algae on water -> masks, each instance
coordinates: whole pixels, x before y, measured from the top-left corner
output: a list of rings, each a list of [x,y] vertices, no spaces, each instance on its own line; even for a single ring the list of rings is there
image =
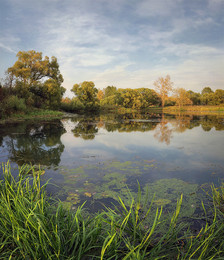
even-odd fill
[[[119,196],[127,204],[131,196],[135,198],[137,197],[137,182],[140,175],[149,174],[156,167],[156,160],[148,160],[136,161],[132,161],[107,161],[98,165],[94,164],[91,164],[80,166],[74,169],[67,169],[60,172],[64,175],[65,189],[69,195],[66,200],[67,204],[71,206],[82,202],[89,199],[94,201],[105,198],[117,199]],[[183,194],[182,213],[186,216],[191,216],[197,208],[197,204],[199,200],[197,196],[198,184],[191,184],[175,178],[170,179],[162,179],[152,182],[145,183],[145,185],[141,186],[142,192],[142,196],[145,200],[146,195],[150,203],[155,193],[153,208],[163,206],[167,212],[172,212],[173,208],[175,208],[177,199]]]

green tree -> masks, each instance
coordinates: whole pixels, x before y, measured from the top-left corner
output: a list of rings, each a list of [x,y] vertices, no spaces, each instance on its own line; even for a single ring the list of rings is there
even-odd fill
[[[105,88],[104,92],[105,98],[109,97],[110,96],[115,95],[117,91],[117,88],[114,86],[109,86]]]
[[[146,107],[147,105],[146,101],[144,100],[143,96],[138,89],[132,89],[129,88],[125,89],[119,89],[120,97],[120,105],[121,105],[126,108],[141,109]]]
[[[224,90],[220,89],[218,89],[214,92],[213,97],[213,104],[216,105],[224,104]]]
[[[20,51],[17,55],[18,59],[12,67],[8,68],[8,74],[14,76],[17,80],[21,81],[28,87],[32,85],[35,82],[39,81],[45,77],[53,79],[59,83],[60,85],[63,81],[63,78],[59,70],[59,65],[57,61],[56,57],[53,56],[51,62],[47,56],[46,55],[44,59],[42,58],[42,54],[41,52],[37,52],[33,50],[29,50],[31,51]]]
[[[199,93],[194,92],[190,90],[188,91],[187,91],[189,95],[189,97],[193,103],[193,105],[200,105],[201,103],[201,94]]]
[[[214,97],[214,93],[212,92],[210,93],[205,93],[202,95],[201,96],[201,104],[204,105],[212,105],[213,103]]]
[[[168,97],[169,92],[172,91],[173,87],[173,81],[172,83],[170,77],[168,74],[165,78],[161,77],[157,79],[154,83],[154,85],[156,88],[158,94],[162,101],[162,107],[164,107],[165,103],[165,101]]]
[[[87,110],[96,109],[98,106],[98,100],[97,95],[98,91],[95,85],[92,81],[84,81],[84,82],[77,84],[75,84],[71,90],[77,97],[81,102]]]
[[[207,87],[203,88],[203,89],[201,93],[202,95],[207,94],[214,93],[210,87]]]
[[[7,72],[8,76],[8,84],[10,87],[14,87],[17,95],[21,97],[26,99],[29,104],[33,104],[38,103],[37,101],[39,98],[40,103],[44,102],[44,106],[51,108],[55,108],[59,107],[62,96],[65,90],[61,85],[63,81],[63,78],[60,72],[58,63],[56,57],[52,57],[51,61],[47,56],[43,59],[41,52],[37,52],[33,50],[28,51],[20,51],[17,55],[18,59],[12,67],[8,68]]]
[[[160,105],[161,103],[161,99],[158,95],[153,89],[143,88],[139,88],[138,90],[142,95],[144,99],[147,103],[147,106],[151,106]]]

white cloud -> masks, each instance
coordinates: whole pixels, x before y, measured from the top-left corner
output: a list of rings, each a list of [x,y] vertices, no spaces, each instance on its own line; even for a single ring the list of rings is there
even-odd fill
[[[179,13],[180,12],[179,5],[179,3],[183,2],[180,0],[174,0],[170,1],[164,0],[144,0],[146,1],[141,1],[137,6],[137,7],[136,11],[139,15],[148,17],[151,16],[169,16],[172,14],[176,14],[175,10],[179,9]]]
[[[9,32],[2,32],[0,42],[0,48],[1,48],[7,51],[8,52],[17,54],[15,53],[19,52],[17,51],[18,47],[17,47],[20,42],[20,39],[19,38],[12,35],[11,36]]]
[[[14,53],[16,54],[17,52],[9,46],[7,46],[0,42],[0,48],[1,48],[9,52]]]
[[[222,0],[208,0],[208,6],[210,9],[210,10],[215,12],[219,11],[223,11],[224,5],[224,1]]]
[[[223,74],[224,62],[224,55],[220,56],[216,55],[215,57],[205,56],[205,59],[201,56],[197,56],[196,58],[186,60],[182,63],[171,66],[165,66],[161,65],[154,69],[146,69],[134,71],[132,72],[127,70],[127,65],[119,66],[112,69],[108,69],[103,72],[97,73],[93,80],[98,88],[103,88],[109,85],[114,85],[119,88],[132,88],[145,87],[154,88],[153,83],[158,77],[167,75],[167,74],[171,75],[171,78],[174,83],[174,87],[182,87],[188,90],[190,89],[194,91],[201,91],[204,87],[209,85],[214,89],[219,88],[223,88],[224,84]]]
[[[147,87],[152,87],[155,80],[160,76],[170,75],[176,85],[189,89],[200,90],[207,82],[215,88],[223,88],[223,47],[217,48],[213,45],[200,40],[201,28],[203,33],[207,27],[215,30],[220,21],[217,22],[217,14],[223,6],[223,0],[206,0],[204,5],[199,8],[199,4],[192,1],[186,4],[192,7],[192,11],[184,8],[184,0],[146,0],[136,1],[118,0],[112,1],[98,0],[93,3],[91,0],[68,0],[64,2],[57,0],[47,0],[33,1],[23,0],[19,1],[13,0],[8,0],[11,6],[11,14],[6,14],[7,19],[16,19],[11,21],[18,22],[23,29],[21,35],[16,32],[15,26],[3,29],[1,36],[0,47],[4,52],[17,53],[18,47],[29,46],[38,51],[42,51],[47,56],[56,56],[65,80],[64,85],[67,89],[71,89],[73,84],[88,80],[94,81],[97,87],[103,88],[109,85],[126,88]],[[191,39],[191,30],[199,34],[198,39]],[[189,44],[189,40],[185,35],[186,31],[194,44]],[[41,19],[34,19],[31,14],[39,15]],[[26,28],[35,28],[32,32]],[[19,39],[13,35],[19,35]],[[212,38],[212,31],[209,32]]]

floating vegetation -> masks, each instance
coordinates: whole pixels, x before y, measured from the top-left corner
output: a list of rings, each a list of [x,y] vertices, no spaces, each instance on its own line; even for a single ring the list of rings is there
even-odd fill
[[[182,193],[183,195],[182,212],[182,216],[189,217],[193,215],[200,201],[198,192],[198,185],[185,182],[181,180],[174,178],[170,179],[161,179],[155,182],[151,183],[149,183],[143,188],[145,193],[143,194],[147,194],[148,197],[149,195],[149,200],[150,200],[155,196],[154,204],[158,205],[162,205],[166,206],[166,210],[168,211],[172,211],[173,206],[175,205],[176,197],[181,195]]]
[[[73,208],[71,207],[77,204],[80,203],[80,199],[79,196],[80,198],[79,194],[75,193],[69,192],[67,197],[65,201],[63,201],[62,205],[67,209]]]
[[[106,169],[116,168],[122,170],[126,170],[128,166],[129,169],[130,168],[132,167],[133,162],[129,161],[121,162],[117,161],[113,161],[113,162],[107,164],[105,168]]]
[[[92,194],[88,192],[86,192],[83,194],[87,197],[92,197]]]
[[[129,200],[131,195],[135,199],[137,195],[136,191],[138,176],[145,174],[149,174],[156,166],[156,162],[153,158],[152,160],[132,161],[110,161],[99,164],[91,164],[80,166],[74,169],[64,169],[62,172],[66,186],[65,191],[70,194],[75,192],[73,191],[78,191],[79,197],[74,197],[72,200],[69,196],[66,200],[67,204],[71,207],[76,204],[84,202],[87,198],[92,198],[92,202],[102,199],[109,198],[117,200],[119,196],[126,204]],[[150,202],[155,195],[153,206],[155,209],[159,206],[163,206],[165,211],[170,212],[175,205],[177,197],[183,195],[183,200],[182,211],[184,216],[188,217],[192,216],[196,209],[199,201],[198,196],[198,185],[185,182],[175,178],[169,179],[162,179],[152,182],[144,183],[142,196],[148,196]],[[128,187],[132,187],[129,191]]]
[[[171,202],[171,200],[167,199],[159,199],[155,200],[152,202],[158,206],[163,206],[167,204],[170,204]]]

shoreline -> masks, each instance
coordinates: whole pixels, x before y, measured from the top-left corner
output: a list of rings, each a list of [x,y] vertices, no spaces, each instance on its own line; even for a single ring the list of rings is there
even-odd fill
[[[129,113],[156,113],[154,112],[167,114],[167,113],[175,115],[175,114],[198,115],[224,115],[224,106],[186,106],[182,107],[172,106],[167,107],[151,107],[147,109],[141,110],[132,109],[128,108],[120,108],[116,107],[107,109],[107,108],[99,110],[99,113],[116,113],[120,114]],[[39,120],[48,119],[46,120],[60,119],[70,117],[75,117],[78,113],[70,113],[63,111],[58,111],[38,109],[30,111],[26,114],[22,113],[15,114],[4,119],[0,119],[0,125],[8,123],[12,123],[21,122],[27,120]],[[89,114],[92,111],[88,111]],[[82,114],[84,113],[79,113]]]

